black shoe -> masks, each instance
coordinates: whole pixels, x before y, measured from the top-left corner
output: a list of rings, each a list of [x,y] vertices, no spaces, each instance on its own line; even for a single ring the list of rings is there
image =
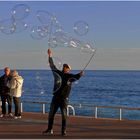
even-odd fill
[[[61,135],[64,136],[66,136],[66,131],[62,131]]]
[[[53,135],[53,130],[51,130],[47,129],[47,130],[42,132],[43,135]]]

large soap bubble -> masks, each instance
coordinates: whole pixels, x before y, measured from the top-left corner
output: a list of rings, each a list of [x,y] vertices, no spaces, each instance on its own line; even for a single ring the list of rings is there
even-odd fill
[[[38,10],[36,13],[37,18],[40,22],[41,24],[45,25],[50,26],[50,25],[53,21],[53,19],[55,19],[53,15],[49,12],[44,10]]]
[[[84,21],[78,21],[74,23],[74,28],[73,26],[74,31],[77,35],[82,36],[87,34],[89,30],[89,28],[88,24]]]
[[[16,27],[14,23],[14,20],[11,18],[7,19],[5,19],[0,21],[0,31],[5,34],[7,35],[11,35],[12,34],[16,31]]]
[[[22,20],[26,18],[29,14],[30,12],[30,7],[28,5],[24,4],[18,4],[13,7],[11,12],[13,17],[16,19],[14,20]]]

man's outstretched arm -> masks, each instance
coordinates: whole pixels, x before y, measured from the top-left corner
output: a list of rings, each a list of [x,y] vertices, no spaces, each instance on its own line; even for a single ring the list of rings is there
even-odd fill
[[[50,67],[52,70],[58,70],[55,65],[52,58],[52,53],[51,49],[48,49],[48,59]]]
[[[83,75],[84,77],[84,71],[80,71],[81,72],[77,74],[73,74],[72,73],[71,78],[73,78],[77,80],[79,80]],[[74,80],[74,81],[75,81],[76,80]]]

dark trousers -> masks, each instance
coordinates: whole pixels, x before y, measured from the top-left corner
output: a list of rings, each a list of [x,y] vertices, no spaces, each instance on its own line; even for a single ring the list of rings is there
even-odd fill
[[[5,95],[1,95],[2,107],[2,114],[4,114],[5,116],[6,112],[6,100],[8,104],[8,114],[12,112],[12,96],[11,96],[7,94]]]
[[[20,99],[20,97],[13,97],[13,99],[15,107],[15,116],[21,116],[21,107],[20,102],[21,104]]]
[[[60,108],[62,117],[62,130],[61,128],[62,132],[66,130],[66,126],[67,112],[67,103],[68,103],[67,99],[62,99],[53,97],[50,107],[50,110],[48,120],[48,128],[50,131],[53,127],[54,117],[58,109],[59,108]]]

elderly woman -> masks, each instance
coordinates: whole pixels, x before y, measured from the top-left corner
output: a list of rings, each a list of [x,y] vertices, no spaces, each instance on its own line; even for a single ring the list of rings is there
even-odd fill
[[[10,88],[10,93],[13,97],[13,99],[15,107],[15,117],[14,118],[16,119],[21,118],[21,114],[20,101],[21,95],[22,93],[23,79],[21,76],[19,76],[18,72],[15,70],[14,69],[11,73],[12,78],[8,84],[7,86]]]

